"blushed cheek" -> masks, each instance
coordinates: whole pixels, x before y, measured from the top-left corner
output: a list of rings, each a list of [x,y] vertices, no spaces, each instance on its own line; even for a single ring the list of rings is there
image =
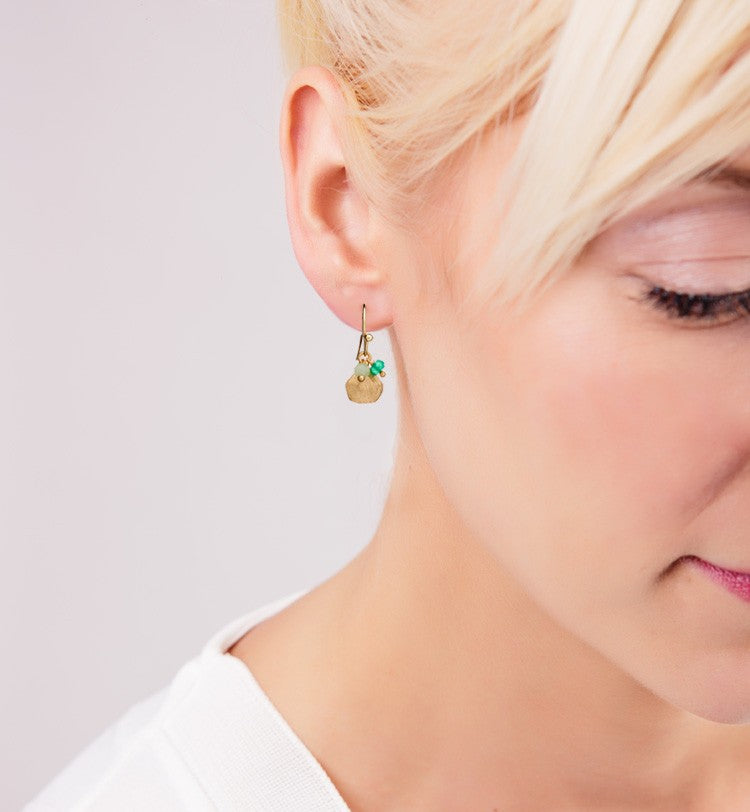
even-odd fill
[[[673,355],[675,343],[659,346],[652,335],[642,341],[627,324],[591,317],[585,322],[571,316],[581,311],[569,306],[558,313],[548,312],[520,340],[527,357],[519,357],[515,369],[521,380],[518,391],[530,458],[542,473],[540,480],[549,507],[575,519],[582,545],[592,557],[611,555],[611,544],[618,544],[618,562],[638,567],[651,560],[655,564],[687,553],[693,540],[685,528],[689,514],[724,474],[737,465],[737,442],[729,419],[724,420],[711,385],[719,370],[707,371],[697,385],[692,363]],[[606,538],[610,548],[596,548]]]

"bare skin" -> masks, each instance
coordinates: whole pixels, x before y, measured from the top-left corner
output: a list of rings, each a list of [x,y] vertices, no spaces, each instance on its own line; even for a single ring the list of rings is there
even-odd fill
[[[290,229],[299,265],[333,312],[358,332],[362,301],[367,304],[368,330],[389,329],[398,367],[385,381],[398,386],[400,408],[396,457],[387,501],[375,536],[349,564],[289,607],[256,626],[229,650],[247,664],[266,693],[327,772],[353,812],[503,810],[536,811],[741,812],[750,799],[750,606],[680,558],[691,553],[734,569],[750,570],[747,524],[750,492],[750,319],[709,327],[687,327],[634,300],[635,289],[659,269],[664,287],[678,287],[675,270],[664,265],[678,247],[684,260],[732,253],[721,266],[691,265],[695,290],[732,290],[750,285],[750,195],[725,187],[701,186],[666,196],[605,233],[523,320],[456,322],[452,297],[472,280],[472,262],[454,271],[451,291],[439,264],[452,246],[442,240],[469,240],[477,263],[497,224],[488,200],[514,142],[487,141],[462,174],[463,188],[446,188],[446,227],[426,226],[409,236],[391,230],[348,182],[340,140],[343,103],[329,73],[317,67],[299,71],[286,88],[280,131]]]

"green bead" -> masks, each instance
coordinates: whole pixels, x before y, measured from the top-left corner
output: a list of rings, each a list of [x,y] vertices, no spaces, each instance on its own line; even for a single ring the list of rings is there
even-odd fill
[[[373,374],[378,374],[384,367],[384,361],[377,359],[372,365],[370,369]]]
[[[354,375],[367,375],[370,371],[370,367],[365,363],[358,363],[354,369]]]

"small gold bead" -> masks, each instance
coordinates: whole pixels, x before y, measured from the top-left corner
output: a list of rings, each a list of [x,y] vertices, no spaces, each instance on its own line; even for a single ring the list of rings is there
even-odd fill
[[[360,382],[365,380],[365,376],[363,375],[358,375],[357,378]]]
[[[386,376],[386,372],[384,370],[379,373],[381,377],[385,377]]]

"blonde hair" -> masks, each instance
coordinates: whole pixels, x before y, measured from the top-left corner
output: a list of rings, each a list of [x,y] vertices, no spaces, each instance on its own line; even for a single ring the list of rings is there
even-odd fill
[[[348,172],[363,195],[395,224],[405,228],[441,170],[457,172],[458,160],[491,127],[499,127],[528,110],[528,122],[508,168],[499,180],[498,205],[505,215],[490,259],[477,275],[470,296],[474,306],[527,302],[575,260],[587,243],[611,222],[671,187],[728,162],[750,145],[750,3],[733,0],[365,0],[276,0],[284,66],[289,74],[307,64],[326,66],[339,81],[348,105],[344,138]]]

